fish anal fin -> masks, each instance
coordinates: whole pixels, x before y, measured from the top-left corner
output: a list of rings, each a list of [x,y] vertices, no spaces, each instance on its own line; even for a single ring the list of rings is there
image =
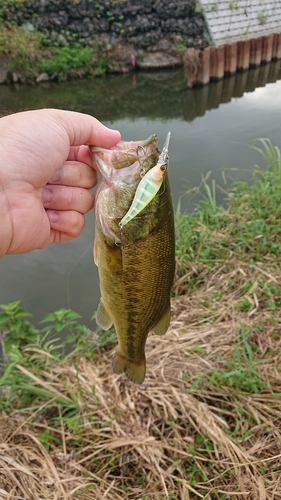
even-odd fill
[[[99,304],[96,317],[96,321],[99,327],[100,326],[103,330],[107,330],[112,326],[113,322],[108,313],[101,299]]]
[[[94,262],[97,267],[98,267],[98,246],[97,241],[95,238],[94,243],[93,250]]]
[[[167,331],[169,327],[170,323],[170,304],[169,304],[164,314],[161,318],[160,321],[156,324],[152,330],[156,335],[164,335]]]
[[[112,364],[113,372],[116,374],[120,374],[125,373],[128,379],[134,383],[140,385],[143,383],[145,377],[146,369],[146,361],[145,356],[139,361],[133,361],[126,358],[117,348],[117,350],[113,358]]]

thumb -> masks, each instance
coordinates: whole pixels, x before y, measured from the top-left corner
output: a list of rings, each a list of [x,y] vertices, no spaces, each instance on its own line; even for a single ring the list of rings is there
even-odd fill
[[[90,145],[94,145],[106,148],[109,148],[115,145],[119,142],[121,135],[119,131],[108,128],[95,118],[87,114],[77,112],[53,109],[45,109],[41,111],[46,115],[46,113],[50,115],[50,118],[53,118],[63,127],[69,138],[70,146]]]

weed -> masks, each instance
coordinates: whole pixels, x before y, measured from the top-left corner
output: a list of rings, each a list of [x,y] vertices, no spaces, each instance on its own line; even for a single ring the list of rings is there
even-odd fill
[[[257,393],[269,389],[265,382],[259,374],[258,367],[261,362],[254,359],[254,355],[255,347],[250,344],[247,337],[248,329],[241,325],[241,329],[232,350],[232,355],[230,360],[215,356],[217,360],[214,368],[210,370],[206,370],[191,386],[190,390],[192,391],[201,387],[225,387],[242,391],[248,393]]]
[[[228,7],[231,11],[238,8],[237,1],[231,0],[229,3]]]
[[[280,248],[280,229],[281,207],[280,203],[281,187],[281,155],[280,150],[272,145],[269,139],[260,139],[252,147],[260,153],[267,166],[265,169],[256,165],[253,167],[252,180],[251,184],[240,182],[234,183],[226,194],[227,198],[227,208],[218,205],[216,199],[216,192],[218,188],[213,181],[210,187],[207,176],[203,180],[197,191],[203,192],[203,198],[195,211],[191,214],[181,215],[180,204],[176,211],[176,255],[178,276],[186,276],[185,284],[192,290],[201,282],[206,268],[212,269],[221,262],[228,260],[231,255],[242,261],[246,259],[248,264],[265,261],[269,264],[275,260]],[[280,299],[280,287],[278,287],[277,301]],[[245,302],[242,308],[248,307]]]
[[[97,349],[111,342],[116,337],[111,331],[102,333],[97,337],[86,327],[76,321],[81,316],[73,311],[64,309],[48,314],[43,318],[42,323],[51,323],[40,331],[24,318],[32,316],[20,307],[20,301],[5,305],[3,303],[0,307],[3,311],[0,315],[0,335],[5,364],[3,374],[0,380],[0,387],[10,387],[9,397],[2,401],[7,412],[20,394],[24,404],[37,404],[43,398],[48,398],[57,404],[66,405],[67,416],[70,420],[72,427],[75,417],[77,404],[77,397],[74,392],[70,391],[71,395],[70,399],[65,398],[62,394],[58,394],[44,384],[34,383],[35,380],[49,364],[49,369],[67,358],[75,363],[82,355],[86,358],[90,359],[96,356]],[[64,341],[58,336],[63,330],[67,332]],[[65,353],[70,343],[72,348],[69,354]]]
[[[208,29],[204,27],[203,36],[208,43],[209,46],[214,46],[214,42],[212,38]]]
[[[60,42],[53,43],[47,35],[35,30],[29,31],[10,23],[0,23],[0,52],[5,55],[9,56],[11,64],[14,70],[23,72],[30,76],[44,71],[51,75],[58,74],[60,79],[66,78],[68,70],[76,70],[79,76],[81,70],[86,71],[95,76],[100,76],[105,73],[108,62],[108,58],[101,43],[97,41],[93,47],[83,45],[77,34],[66,31],[61,32],[67,41],[63,46]],[[46,47],[52,47],[50,56],[50,50],[46,58]]]
[[[184,463],[185,473],[188,481],[191,486],[195,486],[198,482],[204,481],[206,479],[204,474],[201,468],[197,465],[195,460],[193,459],[195,458],[191,458]]]
[[[242,299],[239,303],[239,306],[241,311],[249,311],[251,309],[251,305],[250,301],[246,298]]]
[[[183,52],[185,51],[187,47],[183,40],[177,40],[175,43],[175,47],[178,53],[182,56]]]
[[[247,338],[247,329],[241,325],[241,330],[236,343],[233,348],[232,359],[229,361],[221,359],[221,361],[224,367],[215,369],[209,379],[209,384],[217,385],[220,387],[226,385],[230,388],[235,388],[250,393],[257,393],[263,390],[267,390],[268,387],[261,377],[258,371],[258,362],[254,360],[253,349]]]
[[[45,71],[51,75],[57,73],[66,72],[71,69],[76,69],[80,68],[85,67],[89,69],[92,65],[92,63],[95,53],[93,49],[89,47],[83,47],[78,43],[76,43],[72,46],[68,45],[54,49],[54,55],[48,59],[41,61],[40,65],[40,70]]]
[[[216,2],[212,2],[212,4],[211,2],[209,6],[206,5],[205,10],[205,12],[217,12],[218,10],[218,3]]]
[[[0,308],[4,311],[0,315],[0,329],[2,347],[6,362],[16,362],[22,359],[22,350],[30,343],[37,342],[39,333],[39,331],[29,322],[24,318],[32,316],[19,306],[20,300],[6,305],[4,304],[0,304]]]
[[[9,5],[13,5],[17,8],[20,8],[24,2],[26,0],[2,0],[0,8],[0,21],[1,21],[9,6]]]
[[[40,33],[27,31],[10,23],[0,23],[0,53],[1,53],[10,57],[12,66],[16,69],[24,71],[28,73],[35,69],[37,54],[40,48],[43,37]]]
[[[268,18],[268,14],[267,14],[266,10],[264,10],[258,13],[258,20],[260,25],[262,25],[266,24]]]
[[[204,8],[201,3],[202,2],[200,2],[196,0],[194,7],[194,12],[198,14],[204,14],[205,9]]]

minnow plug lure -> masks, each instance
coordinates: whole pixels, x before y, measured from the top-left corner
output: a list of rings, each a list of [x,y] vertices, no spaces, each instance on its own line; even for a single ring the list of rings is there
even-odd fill
[[[119,223],[119,227],[122,228],[142,211],[151,201],[156,195],[160,189],[161,186],[168,168],[168,150],[171,133],[168,132],[163,148],[156,165],[145,174],[138,186],[132,203],[128,211]]]

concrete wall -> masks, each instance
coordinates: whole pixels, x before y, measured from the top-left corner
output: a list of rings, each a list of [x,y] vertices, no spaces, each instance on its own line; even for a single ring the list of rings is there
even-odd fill
[[[236,41],[240,41],[281,32],[281,0],[219,0],[215,1],[205,0],[200,0],[201,7],[207,23],[212,40],[215,46],[218,46]]]

